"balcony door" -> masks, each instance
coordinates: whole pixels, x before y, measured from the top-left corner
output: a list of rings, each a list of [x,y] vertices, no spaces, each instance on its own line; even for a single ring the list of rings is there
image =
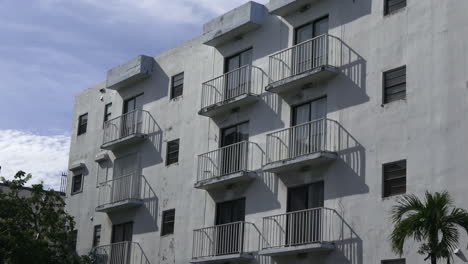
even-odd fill
[[[141,112],[136,110],[143,110],[143,93],[125,100],[123,106],[123,113],[121,123],[121,138],[123,138],[137,133],[141,133],[142,123],[142,116]]]
[[[221,158],[220,167],[221,175],[225,175],[235,173],[246,169],[246,163],[248,148],[247,144],[240,143],[248,140],[249,136],[248,127],[249,129],[249,122],[245,122],[229,127],[225,128],[221,130],[221,153],[220,151]]]
[[[225,59],[225,79],[224,100],[226,100],[240,95],[246,93],[250,91],[250,86],[251,70],[249,66],[252,64],[252,49],[249,49]]]
[[[314,183],[288,189],[288,212],[292,213],[288,215],[287,219],[286,238],[286,245],[290,246],[304,244],[321,242],[322,234],[322,213],[320,209],[324,206],[324,181]],[[316,209],[314,210],[307,210],[309,209]]]
[[[292,119],[292,124],[295,128],[292,130],[290,142],[291,144],[290,154],[291,158],[317,152],[323,150],[325,146],[326,125],[327,103],[327,98],[323,97],[294,107],[292,110],[293,114]]]
[[[317,38],[318,36],[328,33],[328,16],[316,20],[311,23],[298,27],[295,31],[295,45],[297,45],[295,50],[294,57],[295,74],[299,74],[315,68],[325,64],[326,63],[327,49],[327,38]],[[305,42],[314,38],[316,39],[307,43]]]
[[[216,205],[216,241],[217,241],[215,249],[216,255],[224,255],[238,253],[242,252],[243,248],[243,235],[245,216],[245,198],[219,203]]]
[[[113,178],[112,182],[110,182],[111,188],[111,202],[113,203],[121,201],[138,197],[140,189],[139,177],[138,172],[138,155],[135,153],[128,155],[118,158],[114,161]]]
[[[130,264],[131,256],[131,243],[123,243],[126,242],[131,242],[133,233],[133,225],[132,221],[127,223],[112,225],[112,240],[110,262],[105,262],[103,263],[122,264]]]

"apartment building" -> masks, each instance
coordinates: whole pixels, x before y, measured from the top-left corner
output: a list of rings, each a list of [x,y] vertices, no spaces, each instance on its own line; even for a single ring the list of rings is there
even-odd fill
[[[108,71],[106,80],[77,94],[75,101],[72,140],[70,152],[67,207],[78,223],[77,251],[82,255],[92,251],[102,263],[260,263],[343,263],[347,264],[396,263],[423,263],[423,258],[417,254],[417,245],[409,243],[403,257],[392,253],[388,239],[392,227],[390,212],[398,196],[404,193],[422,194],[426,191],[449,190],[459,207],[468,207],[467,184],[468,114],[468,2],[463,0],[271,0],[267,5],[249,2],[206,23],[201,36],[156,56],[140,55]],[[463,247],[455,258],[455,263],[463,263],[467,251]],[[467,234],[462,234],[461,246],[468,242]]]

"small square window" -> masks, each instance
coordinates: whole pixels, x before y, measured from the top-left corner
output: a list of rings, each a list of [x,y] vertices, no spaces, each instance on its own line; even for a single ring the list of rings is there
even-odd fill
[[[405,0],[384,0],[384,15],[388,15],[398,11],[399,10],[405,8],[407,4],[407,1]]]
[[[183,94],[184,78],[184,74],[183,72],[181,73],[176,75],[172,77],[171,90],[171,99],[181,96]]]
[[[173,209],[169,210],[163,211],[162,218],[162,227],[161,234],[162,236],[175,233],[174,232],[175,216],[175,209]]]
[[[82,191],[83,179],[83,175],[81,174],[77,174],[79,175],[74,175],[72,179],[72,194],[75,193],[80,192]]]
[[[382,259],[381,264],[404,264],[406,263],[405,259],[393,259],[391,260],[383,260]]]
[[[406,65],[401,67],[397,68],[383,73],[383,89],[384,95],[383,102],[384,104],[389,103],[393,101],[404,99],[406,98]]]
[[[179,152],[179,139],[175,140],[174,140],[167,143],[167,152],[166,165],[168,165],[173,164],[178,162]]]
[[[112,113],[112,103],[109,103],[105,105],[104,114],[104,122],[105,122],[111,119]]]
[[[78,124],[78,128],[77,135],[80,135],[86,133],[87,129],[88,115],[87,113],[80,116],[79,117]]]
[[[407,164],[406,160],[402,160],[396,162],[388,163],[383,165],[383,197],[387,197],[406,193],[406,178],[407,170],[406,172]]]
[[[93,242],[93,247],[96,247],[100,245],[101,235],[101,225],[96,225],[95,227],[94,225]]]

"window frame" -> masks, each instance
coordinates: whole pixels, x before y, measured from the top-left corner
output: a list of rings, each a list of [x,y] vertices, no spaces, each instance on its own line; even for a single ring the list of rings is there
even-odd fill
[[[384,199],[400,195],[407,193],[407,159],[403,159],[395,161],[382,164],[382,198]],[[387,195],[386,190],[386,183],[391,180],[386,180],[385,175],[386,174],[385,167],[388,166],[396,164],[403,162],[405,163],[405,169],[404,167],[405,173],[405,177],[404,175],[405,181],[405,191],[401,193],[395,193],[389,192]],[[391,179],[394,180],[396,179]]]
[[[88,113],[81,114],[78,118],[77,137],[78,136],[85,134],[87,131],[88,117]],[[86,122],[83,123],[82,119],[84,118],[82,117],[86,117]]]
[[[406,100],[407,94],[407,66],[406,64],[395,68],[382,72],[382,105],[388,104],[394,102],[402,100]],[[395,99],[391,101],[388,101],[386,92],[388,88],[392,88],[398,85],[402,85],[404,83],[401,83],[388,87],[386,87],[386,75],[397,71],[401,70],[405,68],[405,79],[404,84],[405,86],[404,95],[405,93],[404,98],[399,99]]]
[[[93,231],[93,241],[92,243],[93,247],[96,247],[100,245],[102,234],[102,226],[100,225],[95,225]],[[97,229],[99,229],[99,238],[97,235]],[[99,240],[98,242],[96,241]]]
[[[250,64],[251,65],[252,65],[254,60],[253,59],[253,46],[251,46],[244,49],[232,54],[228,56],[224,57],[224,65],[223,72],[224,74],[228,73],[227,69],[228,69],[229,60],[230,60],[235,57],[239,56],[239,57],[244,53],[250,51],[252,55],[252,60]],[[240,66],[240,67],[236,69],[238,69],[244,66]],[[235,70],[230,70],[233,71]]]
[[[73,195],[79,193],[81,193],[83,190],[83,185],[84,179],[83,172],[82,174],[81,172],[77,174],[72,176],[71,183],[71,194]],[[75,191],[75,178],[76,178],[79,177],[81,178],[80,182],[80,186],[79,190]]]
[[[171,86],[170,99],[174,99],[179,97],[183,95],[183,91],[185,78],[185,72],[181,72],[171,77]],[[176,80],[177,77],[179,77],[182,76],[182,83],[176,86],[175,87],[175,82],[181,80]],[[180,94],[175,94],[176,89],[180,89]]]
[[[388,3],[392,0],[383,0],[384,10],[384,16],[387,16],[398,12],[406,8],[407,4],[407,0],[403,0],[404,2],[404,6],[397,9],[391,11],[390,12]]]
[[[161,236],[165,236],[174,234],[175,230],[175,218],[176,212],[175,208],[171,209],[165,210],[162,212],[161,221]],[[166,218],[171,212],[172,214],[173,219],[171,220],[166,220]],[[168,229],[167,224],[172,224],[172,227]],[[171,217],[171,215],[168,216]]]
[[[104,123],[110,120],[112,115],[112,103],[107,103],[104,107],[104,117],[103,121]],[[110,112],[109,110],[110,107]]]
[[[174,164],[178,164],[179,160],[180,152],[180,138],[179,138],[167,142],[166,147],[166,166],[168,166]],[[177,143],[177,151],[170,151],[171,144],[175,144],[173,143]],[[177,153],[177,157],[175,161],[174,160],[170,160],[169,156],[172,154],[174,154]]]
[[[320,16],[310,21],[300,25],[296,27],[294,27],[293,32],[293,41],[292,46],[295,46],[300,44],[303,42],[299,43],[297,41],[297,31],[303,28],[308,26],[312,26],[312,35],[312,39],[316,37],[313,37],[313,36],[315,33],[315,29],[314,27],[317,22],[321,20],[328,19],[329,22],[329,14],[325,14],[325,15]],[[330,26],[328,29],[328,33],[330,28]]]
[[[404,258],[398,258],[394,259],[387,259],[381,260],[381,264],[394,264],[394,262],[403,261],[400,263],[405,264],[406,264],[406,259]]]

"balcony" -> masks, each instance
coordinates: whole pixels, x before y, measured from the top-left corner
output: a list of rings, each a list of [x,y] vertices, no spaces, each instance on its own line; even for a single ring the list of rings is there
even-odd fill
[[[94,259],[93,263],[106,264],[151,264],[140,245],[135,242],[128,241],[126,242],[121,242],[108,245],[101,246],[93,248],[92,255]]]
[[[335,210],[326,208],[316,208],[266,217],[263,218],[263,233],[264,244],[259,253],[260,255],[273,256],[289,255],[300,253],[321,253],[331,251],[335,249],[335,243],[340,240],[340,230],[341,217],[337,214]]]
[[[259,100],[258,96],[261,92],[264,86],[266,79],[264,72],[259,68],[251,65],[245,65],[245,66],[222,75],[202,84],[202,97],[200,115],[209,117],[213,117],[217,115],[229,113],[234,110],[254,103]]]
[[[318,2],[318,0],[270,0],[269,7],[269,12],[272,14],[284,17],[294,12],[299,11],[302,9],[305,9],[309,7],[309,5],[315,2]]]
[[[260,247],[260,232],[254,224],[246,222],[236,222],[227,224],[220,225],[194,230],[192,256],[191,263],[215,263],[219,262],[223,263],[232,261],[235,262],[246,262],[252,260],[254,257],[253,253],[257,252]]]
[[[267,135],[267,145],[266,149],[267,163],[263,168],[264,171],[275,173],[280,173],[293,170],[297,170],[305,167],[319,165],[325,162],[333,161],[338,158],[337,152],[347,145],[343,141],[348,134],[345,131],[338,122],[328,119],[319,119],[313,121],[271,133]]]
[[[135,144],[145,140],[148,136],[156,131],[156,123],[149,112],[142,110],[134,110],[123,115],[104,122],[103,143],[100,149],[112,150],[133,144]]]
[[[275,93],[283,93],[296,88],[300,88],[309,83],[314,82],[319,82],[330,79],[337,74],[342,63],[342,51],[344,48],[341,40],[328,34],[324,34],[269,56],[269,73],[270,81],[266,88],[267,91]]]
[[[198,160],[197,181],[194,188],[204,189],[206,190],[235,183],[246,182],[254,180],[256,176],[256,169],[260,169],[263,162],[263,152],[259,146],[255,143],[245,141],[220,148],[216,150],[205,153],[198,156]]]
[[[142,192],[144,184],[145,183],[143,177],[135,173],[120,177],[99,184],[99,190],[98,205],[96,208],[96,212],[109,212],[138,207],[142,205],[144,196]]]

